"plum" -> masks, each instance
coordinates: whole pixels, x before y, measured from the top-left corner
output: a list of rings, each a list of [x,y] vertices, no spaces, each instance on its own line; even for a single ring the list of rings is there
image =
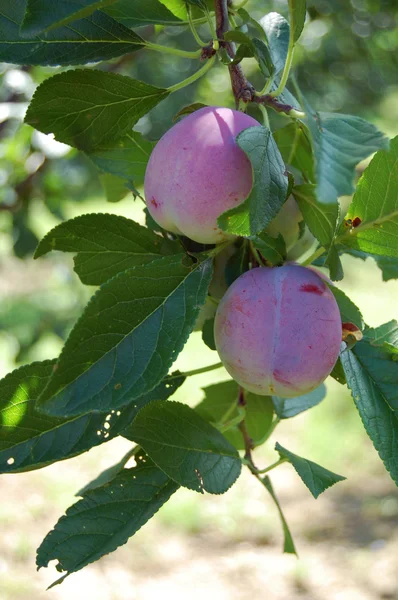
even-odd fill
[[[278,233],[282,234],[285,241],[287,250],[291,249],[298,240],[299,236],[299,224],[303,219],[302,215],[296,202],[293,196],[290,195],[275,218],[271,221],[266,230],[269,234],[275,237]]]
[[[274,395],[286,398],[298,396],[312,391],[330,374],[338,357],[342,335],[341,317],[336,300],[323,279],[312,270],[298,265],[286,265],[276,268],[255,268],[241,275],[229,288],[218,306],[215,321],[215,339],[217,350],[226,369],[241,386],[252,392],[262,395]]]
[[[171,232],[184,235],[197,242],[209,244],[219,243],[231,237],[221,230],[217,225],[217,219],[223,212],[238,205],[246,199],[252,187],[252,169],[250,161],[234,139],[243,129],[261,125],[256,120],[242,112],[222,107],[205,107],[189,115],[175,125],[159,140],[152,153],[146,170],[144,186],[147,207],[154,220],[165,229]]]

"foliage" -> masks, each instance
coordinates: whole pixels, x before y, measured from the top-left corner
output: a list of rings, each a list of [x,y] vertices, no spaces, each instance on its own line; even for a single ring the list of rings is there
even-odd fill
[[[203,401],[194,408],[169,399],[189,375],[219,367],[220,363],[182,373],[169,371],[207,304],[220,301],[212,289],[216,265],[226,247],[232,250],[221,270],[224,289],[250,268],[278,267],[288,260],[284,236],[271,237],[265,230],[292,193],[304,218],[300,232],[314,237],[312,252],[298,256],[301,265],[321,264],[329,269],[329,285],[339,307],[344,330],[359,332],[342,342],[340,355],[332,375],[349,388],[365,428],[392,479],[398,484],[397,427],[398,342],[396,321],[369,329],[358,308],[334,283],[344,277],[340,255],[374,256],[385,280],[398,277],[397,138],[391,140],[361,116],[330,112],[335,106],[321,97],[322,111],[312,109],[325,76],[316,77],[332,54],[332,64],[343,64],[346,55],[359,59],[364,44],[360,37],[336,50],[343,31],[329,28],[316,72],[312,73],[308,30],[326,23],[330,2],[305,4],[304,0],[288,0],[285,16],[274,12],[264,15],[259,2],[249,11],[217,0],[86,0],[76,3],[41,0],[4,0],[0,9],[0,59],[5,63],[1,99],[6,115],[0,125],[2,157],[0,208],[7,220],[1,222],[17,258],[33,256],[51,265],[51,251],[74,253],[74,270],[84,285],[99,287],[83,309],[88,296],[76,284],[66,281],[75,311],[30,306],[29,327],[9,310],[0,312],[0,329],[14,330],[20,341],[20,361],[46,332],[54,330],[65,343],[58,358],[22,366],[0,381],[0,473],[33,470],[79,454],[120,435],[134,443],[131,452],[80,491],[82,499],[69,509],[46,537],[38,551],[38,568],[57,560],[57,569],[67,576],[127,542],[181,486],[202,493],[225,494],[246,466],[272,496],[282,520],[285,552],[296,553],[294,542],[267,473],[280,464],[289,461],[315,498],[342,477],[276,444],[277,462],[260,470],[254,462],[253,450],[267,441],[281,421],[316,406],[326,395],[324,384],[311,393],[289,399],[247,393],[233,379],[205,388]],[[245,202],[219,216],[218,225],[226,232],[240,237],[214,248],[164,231],[147,215],[147,226],[124,217],[97,211],[68,219],[65,197],[75,204],[104,195],[113,203],[131,193],[138,202],[155,139],[175,121],[211,103],[230,104],[263,118],[263,126],[244,129],[235,139],[252,168],[253,186]],[[349,112],[365,84],[362,77],[344,85],[330,77],[326,88],[343,89],[346,103],[336,107]],[[397,44],[396,37],[375,21],[371,52],[378,55]],[[31,207],[37,202],[46,207],[54,225],[44,237],[31,225]],[[214,351],[214,312],[202,324],[204,342]],[[376,153],[356,185],[357,164]],[[218,90],[218,82],[231,76],[233,94]],[[300,88],[291,73],[294,55],[300,67]],[[179,65],[192,59],[186,78],[181,81]],[[384,74],[389,80],[396,57],[390,57]],[[338,199],[355,191],[348,209]],[[333,18],[344,21],[348,13],[344,9]],[[129,457],[135,456],[136,467],[125,466]],[[375,99],[365,94],[365,104],[371,106]],[[216,89],[203,93],[213,80]],[[168,67],[171,54],[176,68]],[[390,19],[389,7],[381,14]],[[370,76],[377,80],[373,65]]]

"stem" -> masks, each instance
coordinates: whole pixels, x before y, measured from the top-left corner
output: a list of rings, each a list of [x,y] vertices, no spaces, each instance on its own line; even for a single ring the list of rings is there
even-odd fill
[[[219,42],[217,38],[217,34],[214,25],[213,21],[210,14],[209,10],[206,7],[205,15],[206,13],[206,19],[209,26],[210,32],[213,39],[213,49],[217,51],[219,48]]]
[[[193,376],[205,373],[220,368],[224,366],[222,362],[220,362],[215,364],[203,367],[185,372],[183,372],[175,376],[173,376],[173,378],[182,377],[180,376],[186,377]]]
[[[295,45],[293,28],[291,26],[289,40],[288,51],[284,67],[281,79],[279,84],[276,90],[270,92],[270,96],[273,97],[279,96],[283,91],[285,87],[290,71],[292,63],[294,53],[294,49]]]
[[[207,58],[207,62],[197,71],[192,75],[186,79],[166,89],[171,93],[172,93],[189,85],[194,82],[201,77],[214,65],[216,59],[215,55],[208,59]]]
[[[264,105],[263,104],[259,104],[258,106],[262,113],[263,117],[264,126],[266,126],[269,130],[270,128],[270,126],[268,114],[266,109]]]
[[[259,266],[265,266],[261,256],[255,247],[252,241],[251,240],[249,241],[250,245],[250,250],[255,260]]]
[[[173,55],[192,59],[196,59],[200,57],[201,53],[201,49],[192,52],[183,50],[169,46],[158,45],[148,41],[145,41],[145,46],[147,49],[163,53],[167,53]]]
[[[203,47],[201,48],[208,46],[206,45],[209,45],[202,41],[194,25],[192,17],[192,12],[191,5],[187,4],[187,9],[188,23],[192,34],[199,46]]]
[[[287,461],[287,458],[280,458],[279,460],[267,467],[263,469],[258,469],[256,470],[256,474],[263,474],[268,472],[282,464]]]
[[[300,264],[302,265],[300,266],[306,266],[312,264],[313,260],[314,262],[315,260],[326,252],[326,249],[322,246],[316,250],[313,254]]]

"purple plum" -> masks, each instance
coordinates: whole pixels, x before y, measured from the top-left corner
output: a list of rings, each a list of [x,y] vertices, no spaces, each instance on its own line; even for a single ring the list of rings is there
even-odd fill
[[[285,265],[278,268],[255,268],[241,275],[229,288],[218,306],[215,321],[215,339],[217,350],[226,369],[241,386],[252,392],[262,395],[274,395],[286,398],[298,396],[309,392],[319,386],[331,372],[338,357],[342,335],[341,317],[336,300],[323,279],[312,270],[298,265]]]
[[[235,138],[241,131],[250,127],[261,125],[256,120],[244,113],[227,108],[205,107],[187,116],[167,131],[154,148],[147,166],[144,188],[147,207],[154,220],[165,229],[171,232],[184,235],[197,242],[211,244],[223,242],[230,237],[217,226],[217,218],[224,212],[242,203],[248,195],[252,186],[252,168],[249,160],[243,151],[237,144]]]

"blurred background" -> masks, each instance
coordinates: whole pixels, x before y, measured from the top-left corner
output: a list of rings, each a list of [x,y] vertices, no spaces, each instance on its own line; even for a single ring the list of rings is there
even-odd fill
[[[315,501],[289,465],[283,465],[271,477],[291,528],[300,558],[281,554],[282,536],[278,514],[265,491],[254,478],[245,474],[226,496],[203,496],[181,489],[143,530],[116,552],[71,577],[50,592],[44,590],[58,576],[54,569],[35,572],[35,549],[67,507],[75,501],[74,493],[103,469],[117,461],[129,444],[119,438],[86,454],[39,471],[18,475],[0,476],[0,600],[26,600],[85,598],[88,594],[97,600],[151,600],[159,596],[195,600],[206,596],[212,600],[286,599],[353,600],[398,599],[398,494],[365,433],[346,388],[329,379],[327,398],[316,408],[280,425],[267,447],[258,451],[257,463],[264,466],[275,459],[272,447],[276,440],[297,453],[347,477],[347,481],[340,483]],[[56,357],[68,332],[94,289],[82,286],[73,271],[71,257],[55,253],[36,262],[31,258],[39,238],[61,221],[88,212],[112,212],[144,222],[143,205],[112,176],[102,177],[87,157],[22,124],[25,109],[37,85],[60,69],[0,65],[0,377],[21,364]],[[295,58],[299,83],[315,109],[355,114],[371,121],[391,137],[398,133],[398,6],[396,0],[309,0],[308,21]],[[345,279],[339,285],[362,310],[366,322],[373,327],[397,316],[398,281],[383,282],[375,262],[344,257]],[[135,127],[153,141],[171,126],[171,120],[181,107],[194,101],[233,106],[227,69],[220,64],[203,79],[166,99]],[[129,75],[163,87],[174,84],[198,69],[194,61],[142,52],[94,67]],[[193,333],[176,367],[185,370],[216,362],[217,358],[201,341],[200,333]],[[180,27],[146,27],[140,32],[145,38],[190,49],[195,47],[190,32]],[[221,370],[189,379],[177,392],[176,399],[195,405],[202,397],[201,387],[227,378],[226,371]],[[246,7],[257,18],[273,9],[286,15],[286,0],[250,0]],[[262,83],[250,58],[242,64],[251,81],[260,87]],[[273,128],[279,126],[278,116],[270,115]],[[205,26],[199,30],[204,39],[208,34]]]

